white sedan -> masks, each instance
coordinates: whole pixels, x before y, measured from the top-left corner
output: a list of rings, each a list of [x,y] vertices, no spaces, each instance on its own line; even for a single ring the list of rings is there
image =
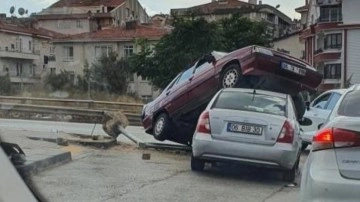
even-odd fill
[[[308,126],[301,126],[301,128],[303,132],[301,136],[304,143],[303,144],[305,148],[308,144],[311,144],[314,134],[318,131],[319,127],[319,125],[323,123],[328,119],[329,115],[335,106],[338,102],[341,96],[345,93],[346,89],[333,89],[335,90],[330,90],[323,93],[311,102],[307,108],[307,110],[304,115],[304,117],[310,119],[312,122],[312,124]]]

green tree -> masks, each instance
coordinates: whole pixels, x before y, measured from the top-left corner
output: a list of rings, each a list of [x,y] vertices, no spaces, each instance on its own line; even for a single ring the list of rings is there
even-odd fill
[[[93,63],[90,71],[91,83],[91,89],[99,91],[106,91],[110,93],[123,94],[127,93],[128,81],[131,75],[128,61],[124,59],[118,59],[117,54],[115,53],[110,53],[109,56],[104,55],[98,59],[95,63]]]
[[[269,47],[272,39],[271,34],[269,28],[265,22],[254,22],[247,18],[243,17],[239,14],[233,14],[230,18],[226,18],[220,21],[221,29],[221,34],[222,38],[221,41],[222,49],[226,51],[231,51],[251,45],[259,45]]]
[[[190,64],[203,55],[210,52],[218,47],[219,47],[219,36],[217,32],[218,31],[216,23],[210,23],[201,18],[201,19],[184,20],[175,18],[173,26],[176,28],[171,33],[165,36],[156,44],[155,48],[151,51],[148,46],[146,40],[143,40],[139,45],[142,47],[140,52],[131,58],[131,65],[132,71],[140,75],[149,79],[156,87],[163,88],[170,82],[172,78],[187,67],[186,65]]]
[[[9,75],[7,74],[3,76],[0,76],[0,95],[10,95],[12,91],[11,85],[11,81]]]
[[[132,57],[130,63],[132,71],[143,77],[147,78],[157,87],[162,89],[180,72],[188,67],[192,63],[205,54],[214,50],[223,51],[232,51],[250,45],[256,45],[269,46],[271,39],[267,25],[261,22],[252,22],[246,18],[242,18],[239,14],[235,14],[231,17],[217,22],[208,22],[202,18],[194,18],[187,20],[175,17],[173,24],[174,28],[171,33],[163,37],[155,46],[153,50],[150,49],[147,41],[143,39],[138,40],[138,44],[141,48],[140,52]]]
[[[45,85],[52,91],[62,90],[66,90],[73,87],[74,85],[72,75],[70,72],[65,71],[61,71],[60,74],[50,74],[46,76],[45,81]]]

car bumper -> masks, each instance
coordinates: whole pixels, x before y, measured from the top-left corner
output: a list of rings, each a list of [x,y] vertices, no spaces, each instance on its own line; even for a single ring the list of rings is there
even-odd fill
[[[311,201],[327,201],[332,202],[345,201],[350,202],[354,201],[359,201],[360,197],[360,180],[352,180],[341,177],[337,164],[336,157],[334,150],[325,150],[311,153],[306,161],[302,175],[300,197],[300,201],[304,202]]]
[[[255,165],[265,167],[278,168],[287,170],[292,169],[296,162],[299,154],[299,149],[292,145],[288,144],[281,143],[277,143],[273,145],[259,145],[225,141],[213,139],[210,134],[194,134],[192,149],[194,157],[201,159],[213,161],[217,161],[234,162],[244,164]]]

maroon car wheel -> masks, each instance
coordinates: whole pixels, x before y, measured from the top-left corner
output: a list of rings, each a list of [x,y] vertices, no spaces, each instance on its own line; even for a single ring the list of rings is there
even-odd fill
[[[167,139],[167,135],[169,131],[170,125],[170,121],[166,113],[162,113],[157,117],[153,127],[153,134],[154,138],[160,141],[163,141]]]
[[[238,65],[234,64],[232,64],[224,69],[223,74],[222,72],[220,79],[221,77],[220,83],[221,81],[221,87],[224,88],[231,88],[235,86],[239,80],[241,76],[241,73],[239,69],[240,69]]]

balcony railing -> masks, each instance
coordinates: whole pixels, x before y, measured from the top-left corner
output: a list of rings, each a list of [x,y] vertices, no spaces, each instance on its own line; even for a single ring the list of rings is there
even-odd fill
[[[320,48],[318,49],[314,52],[315,55],[323,52],[323,49]]]
[[[5,47],[6,48],[0,48],[0,57],[12,58],[27,59],[33,60],[38,59],[39,59],[40,53],[40,51],[38,50],[33,50],[29,52],[17,49]]]
[[[316,20],[317,23],[332,22],[342,22],[343,19],[341,13],[340,15],[328,16],[325,17],[321,16]]]

